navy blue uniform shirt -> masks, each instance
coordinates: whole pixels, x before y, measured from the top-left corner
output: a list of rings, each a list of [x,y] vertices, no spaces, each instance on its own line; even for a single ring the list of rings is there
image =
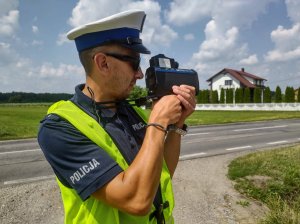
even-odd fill
[[[118,164],[100,147],[94,143],[67,121],[55,114],[48,114],[41,122],[40,129],[38,135],[38,141],[45,156],[59,180],[66,186],[76,190],[82,200],[85,200],[93,193],[111,180],[122,171]],[[70,100],[92,117],[97,120],[110,136],[129,165],[133,161],[142,144],[145,133],[145,123],[137,114],[134,110],[126,101],[118,103],[116,112],[106,108],[103,105],[95,103],[92,99],[83,94],[84,83],[75,88],[75,94]]]

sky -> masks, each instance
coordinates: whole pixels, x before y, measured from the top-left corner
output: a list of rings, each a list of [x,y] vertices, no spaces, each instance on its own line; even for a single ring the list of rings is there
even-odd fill
[[[9,92],[16,91],[42,93],[73,93],[75,85],[85,82],[85,74],[79,61],[74,42],[66,39],[66,33],[77,26],[100,19],[113,14],[131,9],[140,9],[145,11],[147,15],[142,35],[143,42],[151,51],[151,55],[142,55],[141,66],[144,72],[149,66],[150,57],[160,54],[173,58],[178,62],[180,68],[193,69],[198,73],[201,89],[209,89],[207,80],[224,68],[241,69],[266,79],[265,85],[274,90],[278,85],[284,90],[288,85],[298,89],[300,85],[300,0],[294,0],[156,0],[145,0],[141,1],[125,0],[70,0],[66,1],[56,0],[0,0],[0,92]],[[145,79],[137,81],[137,85],[145,87]]]

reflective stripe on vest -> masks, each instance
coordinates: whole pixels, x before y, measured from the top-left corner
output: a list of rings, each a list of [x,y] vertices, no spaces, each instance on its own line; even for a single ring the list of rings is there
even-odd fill
[[[149,215],[155,211],[155,207],[153,205],[150,213],[146,216],[135,216],[122,212],[115,208],[109,206],[96,199],[92,196],[83,202],[75,190],[65,186],[56,178],[61,191],[65,214],[65,224],[75,224],[79,223],[96,224],[156,224],[156,219],[149,219]],[[70,122],[72,125],[88,138],[107,152],[118,164],[125,171],[129,166],[108,134],[98,123],[98,122],[70,101],[59,101],[51,106],[48,111],[48,114],[56,114]],[[171,224],[174,223],[172,213],[174,206],[174,201],[172,185],[170,175],[166,164],[164,160],[160,181],[163,203],[167,202],[169,206],[163,210],[163,212],[166,222]],[[143,115],[143,111],[137,107],[133,107],[138,114],[146,121],[146,117]]]

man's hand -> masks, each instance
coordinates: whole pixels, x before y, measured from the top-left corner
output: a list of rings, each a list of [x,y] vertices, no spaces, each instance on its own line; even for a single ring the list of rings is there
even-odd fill
[[[180,99],[175,95],[166,95],[159,99],[158,101],[154,102],[153,106],[152,111],[149,118],[149,123],[154,122],[156,122],[166,127],[170,124],[173,124],[178,122],[182,115],[182,108]]]
[[[180,101],[182,106],[182,111],[181,116],[177,123],[177,126],[180,127],[183,125],[187,117],[193,113],[195,109],[196,103],[195,92],[195,88],[191,86],[185,85],[182,85],[178,86],[173,86],[172,88],[174,93]]]

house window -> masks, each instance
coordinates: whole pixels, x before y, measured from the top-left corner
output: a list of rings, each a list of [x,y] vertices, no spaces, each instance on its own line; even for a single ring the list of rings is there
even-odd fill
[[[226,85],[229,86],[227,85],[231,86],[232,84],[232,80],[225,80],[225,85]]]

